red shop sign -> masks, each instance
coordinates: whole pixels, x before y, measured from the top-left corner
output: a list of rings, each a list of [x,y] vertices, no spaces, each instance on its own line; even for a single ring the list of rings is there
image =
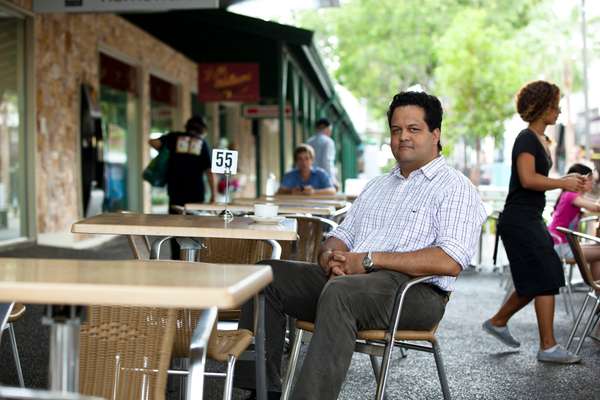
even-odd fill
[[[257,102],[260,98],[259,64],[255,63],[202,63],[198,65],[199,74],[198,79],[199,84],[198,93],[198,99],[205,102],[220,101]]]

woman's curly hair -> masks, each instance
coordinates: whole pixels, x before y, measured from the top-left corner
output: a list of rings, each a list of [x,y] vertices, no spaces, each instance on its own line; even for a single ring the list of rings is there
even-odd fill
[[[522,87],[517,94],[516,99],[516,105],[517,111],[522,119],[526,122],[532,122],[539,118],[556,100],[559,95],[560,91],[557,85],[546,81],[538,80],[527,84]]]

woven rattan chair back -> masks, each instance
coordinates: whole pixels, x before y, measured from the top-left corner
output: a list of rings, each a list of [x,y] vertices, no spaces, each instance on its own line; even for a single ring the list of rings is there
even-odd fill
[[[262,260],[271,258],[273,248],[267,241],[261,240],[215,238],[202,239],[206,247],[200,250],[200,258],[201,262],[216,263],[254,264]],[[188,357],[191,336],[198,320],[199,312],[194,310],[180,309],[177,312],[177,317],[176,332],[173,350],[173,357],[177,358],[182,357]],[[235,320],[239,318],[240,310],[219,310],[219,319]],[[209,344],[209,352],[215,347]]]
[[[321,244],[324,238],[324,234],[337,226],[335,222],[324,218],[308,216],[288,216],[297,220],[298,241],[294,242],[282,242],[282,259],[310,262],[313,263],[317,262],[318,252]]]
[[[138,307],[116,307],[94,306],[88,308],[87,321],[81,325],[80,342],[80,392],[83,394],[118,400],[142,399],[161,400],[165,399],[167,373],[170,362],[175,330],[175,310]]]

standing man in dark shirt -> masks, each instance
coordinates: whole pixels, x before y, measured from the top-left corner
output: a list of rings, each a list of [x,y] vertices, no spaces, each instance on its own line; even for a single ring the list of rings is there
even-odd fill
[[[203,136],[207,126],[203,116],[193,116],[186,123],[185,132],[170,132],[157,139],[150,139],[149,143],[156,151],[166,145],[170,153],[167,174],[167,190],[169,198],[169,214],[176,214],[180,213],[173,206],[183,206],[187,203],[203,203],[205,198],[204,174],[206,174],[211,193],[210,202],[214,202],[216,187],[211,169],[211,152]],[[171,259],[179,259],[180,247],[175,238],[171,242]]]
[[[170,132],[157,139],[152,139],[148,142],[154,149],[158,150],[166,145],[170,153],[167,175],[167,189],[169,197],[169,213],[173,213],[172,206],[183,206],[187,203],[203,203],[205,198],[205,188],[203,176],[206,174],[211,193],[209,201],[214,203],[215,185],[211,169],[211,156],[209,147],[203,137],[206,128],[206,124],[202,116],[194,116],[187,121],[184,132]]]

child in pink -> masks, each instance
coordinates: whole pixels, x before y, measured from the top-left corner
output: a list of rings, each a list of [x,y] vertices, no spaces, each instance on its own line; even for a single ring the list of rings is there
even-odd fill
[[[589,211],[600,212],[600,204],[585,197],[585,194],[591,192],[593,183],[592,170],[587,166],[580,164],[575,164],[569,168],[568,173],[576,173],[587,176],[588,178],[584,191],[581,193],[563,191],[557,200],[552,220],[548,228],[553,238],[555,244],[554,247],[559,256],[564,259],[574,258],[572,252],[568,244],[564,234],[556,229],[558,227],[564,227],[570,229],[576,230],[581,214],[581,209],[584,208]],[[596,245],[582,245],[583,252],[586,259],[591,265],[592,274],[596,280],[600,280],[600,246]]]

